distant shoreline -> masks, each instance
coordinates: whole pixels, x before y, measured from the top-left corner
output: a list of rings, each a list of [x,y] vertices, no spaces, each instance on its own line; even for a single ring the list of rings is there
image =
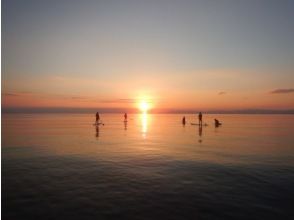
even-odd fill
[[[3,108],[2,106],[1,110],[2,114],[10,114],[8,113],[17,114],[24,114],[49,113],[72,114],[88,114],[99,111],[101,113],[117,114],[127,112],[131,114],[140,114],[141,112],[136,109],[126,109],[118,108],[114,109],[98,108]],[[193,114],[197,113],[201,111],[205,114],[294,114],[294,109],[281,110],[259,109],[253,109],[231,110],[197,110],[185,109],[181,110],[177,109],[158,109],[154,110],[151,110],[147,113],[154,114]]]

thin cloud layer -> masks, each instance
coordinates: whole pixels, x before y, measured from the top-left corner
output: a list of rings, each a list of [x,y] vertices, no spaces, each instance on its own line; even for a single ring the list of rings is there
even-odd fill
[[[135,103],[136,100],[134,99],[111,99],[107,100],[99,100],[99,103]]]
[[[294,89],[290,88],[292,89],[277,89],[270,92],[272,94],[282,94],[293,93],[294,91]]]
[[[19,94],[11,93],[5,93],[2,95],[7,96],[19,96]]]

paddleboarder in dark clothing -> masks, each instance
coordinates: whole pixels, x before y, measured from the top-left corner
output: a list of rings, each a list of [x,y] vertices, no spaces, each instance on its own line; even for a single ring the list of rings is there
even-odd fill
[[[124,120],[126,123],[127,119],[127,113],[125,113],[124,116]]]
[[[218,127],[222,124],[218,121],[220,120],[214,119],[215,123],[215,127]]]
[[[202,113],[200,111],[198,115],[199,122],[199,126],[202,126]]]
[[[99,113],[97,111],[96,113],[96,123],[98,123],[100,119]]]
[[[182,124],[185,125],[186,123],[185,115],[182,120]]]

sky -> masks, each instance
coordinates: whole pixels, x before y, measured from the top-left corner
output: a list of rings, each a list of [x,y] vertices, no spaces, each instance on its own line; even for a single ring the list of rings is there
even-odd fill
[[[294,1],[286,0],[157,0],[109,0],[105,1],[83,0],[2,0],[2,108],[90,108],[125,109],[138,108],[141,102],[147,102],[151,109],[198,110],[274,109],[281,110],[294,109]]]

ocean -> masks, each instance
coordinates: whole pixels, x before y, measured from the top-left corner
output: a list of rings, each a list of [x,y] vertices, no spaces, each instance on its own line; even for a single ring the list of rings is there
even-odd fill
[[[209,126],[198,127],[190,123],[197,123],[197,114],[129,114],[127,123],[123,122],[123,114],[99,114],[104,125],[94,126],[95,113],[91,114],[2,114],[2,219],[14,220],[19,219],[294,219],[294,115],[257,115],[227,114],[203,114],[203,120]],[[224,123],[219,127],[214,127],[214,117]],[[184,115],[188,123],[184,127],[181,122]]]

